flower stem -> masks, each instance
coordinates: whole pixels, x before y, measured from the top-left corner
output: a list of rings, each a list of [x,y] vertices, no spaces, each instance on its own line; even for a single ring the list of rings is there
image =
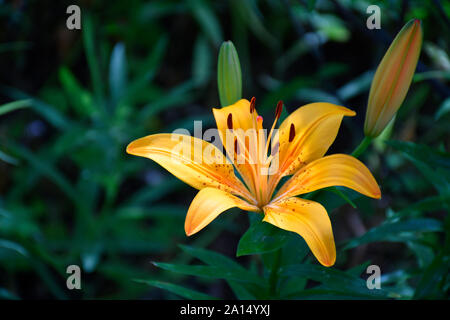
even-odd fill
[[[353,151],[352,156],[356,158],[358,158],[367,148],[371,143],[373,139],[373,138],[366,136],[364,138],[355,150]]]
[[[277,290],[278,278],[278,274],[281,262],[281,249],[278,249],[275,253],[274,262],[272,266],[272,267],[269,278],[269,293],[271,298],[273,298],[276,296]]]

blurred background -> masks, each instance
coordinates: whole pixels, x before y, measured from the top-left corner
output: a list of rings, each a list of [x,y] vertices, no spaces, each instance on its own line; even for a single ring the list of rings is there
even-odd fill
[[[357,117],[344,120],[338,136],[329,153],[350,153],[363,137],[363,126],[369,88],[375,69],[395,35],[409,19],[422,19],[424,43],[416,75],[407,97],[396,118],[391,137],[381,137],[362,158],[380,183],[383,196],[380,201],[364,198],[356,200],[357,210],[348,205],[329,212],[338,248],[337,269],[347,270],[368,261],[381,267],[384,282],[396,285],[405,297],[448,298],[449,280],[448,236],[449,230],[443,222],[450,205],[449,145],[450,119],[449,1],[391,0],[387,1],[315,0],[145,1],[64,1],[0,0],[0,105],[0,162],[0,297],[10,299],[173,299],[178,295],[134,281],[138,279],[152,279],[185,286],[221,298],[235,298],[226,281],[187,276],[158,269],[151,261],[190,264],[194,259],[177,245],[186,244],[222,253],[246,267],[253,263],[257,256],[235,257],[239,239],[249,226],[248,218],[236,210],[223,215],[202,232],[188,239],[184,233],[184,217],[196,191],[175,178],[151,160],[126,155],[125,148],[131,140],[154,133],[170,132],[177,128],[193,129],[194,120],[202,120],[203,129],[215,126],[211,108],[219,106],[216,71],[218,51],[222,41],[232,40],[239,54],[243,76],[243,97],[256,97],[258,112],[271,119],[277,102],[282,98],[289,113],[308,102],[325,101],[343,105],[356,111]],[[387,233],[380,232],[363,244],[344,250],[341,245],[398,216],[416,219],[410,225]],[[66,290],[66,267],[74,264],[82,268],[82,290]],[[68,30],[66,8],[75,3],[81,8],[82,30]],[[381,7],[381,30],[368,30],[366,8],[372,4]],[[386,138],[420,144],[421,148],[410,149],[389,147],[381,141]]]

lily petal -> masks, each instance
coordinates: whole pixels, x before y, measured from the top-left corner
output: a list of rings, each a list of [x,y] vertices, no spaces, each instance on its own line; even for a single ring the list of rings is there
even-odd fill
[[[250,112],[250,102],[244,98],[231,105],[220,109],[214,108],[212,109],[223,145],[227,151],[229,158],[234,160],[234,140],[226,141],[226,134],[229,129],[229,122],[231,119],[233,132],[246,144],[246,150],[253,150],[249,151],[254,157],[252,160],[256,162],[256,153],[253,148],[256,146],[256,141],[254,141],[253,135],[256,130],[253,120],[253,116]],[[248,161],[243,161],[239,162],[235,161],[235,166],[248,186],[254,189],[251,166]],[[257,116],[256,110],[252,110],[255,112],[255,116]],[[250,139],[252,139],[252,143],[250,143]],[[228,117],[231,113],[231,118]]]
[[[275,197],[275,199],[282,197],[289,197],[314,191],[320,189],[332,186],[341,186],[350,188],[366,196],[379,199],[381,196],[381,192],[375,179],[367,167],[359,160],[351,156],[343,154],[336,154],[327,156],[314,161],[302,168],[284,184]]]
[[[218,130],[222,133],[225,138],[225,132],[228,127],[228,115],[232,113],[233,125],[233,129],[242,129],[245,131],[254,128],[253,124],[252,115],[250,112],[250,102],[246,99],[241,99],[232,105],[218,109],[219,108],[212,108],[213,112],[216,122]]]
[[[308,200],[292,197],[268,205],[264,207],[265,217],[263,221],[265,221],[283,229],[294,232],[303,237],[314,255],[321,264],[328,267],[334,265],[336,258],[336,252],[334,239],[332,229],[331,222],[325,209],[322,205],[316,202]]]
[[[323,156],[334,141],[337,135],[342,120],[344,116],[355,116],[355,112],[344,107],[329,103],[312,103],[299,108],[288,116],[279,127],[278,137],[280,145],[279,152],[279,174],[282,176],[292,174],[297,171],[300,167]]]
[[[200,139],[191,136],[178,134],[155,134],[138,139],[130,143],[127,147],[127,153],[151,159],[159,164],[181,180],[195,188],[200,190],[207,187],[212,187],[243,196],[248,199],[252,198],[246,188],[239,179],[235,176],[233,166],[226,158],[221,151],[212,144]]]
[[[185,233],[189,236],[198,232],[216,218],[220,214],[226,210],[234,207],[238,207],[243,210],[250,211],[258,211],[260,209],[231,194],[215,188],[205,188],[200,191],[193,200],[188,211],[185,222]]]

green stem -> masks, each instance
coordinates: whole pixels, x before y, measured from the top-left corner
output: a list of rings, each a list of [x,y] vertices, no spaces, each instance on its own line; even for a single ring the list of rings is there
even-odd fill
[[[278,278],[278,274],[281,262],[281,249],[278,249],[275,253],[274,264],[273,262],[272,268],[269,279],[269,286],[270,284],[269,291],[270,297],[273,298],[276,296],[277,290]]]
[[[371,143],[373,139],[373,138],[365,136],[364,138],[355,150],[353,151],[352,156],[356,158],[358,158],[367,148]]]

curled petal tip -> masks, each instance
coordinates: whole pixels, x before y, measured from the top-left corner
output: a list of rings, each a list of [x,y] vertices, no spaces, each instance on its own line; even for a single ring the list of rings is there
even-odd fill
[[[133,142],[132,142],[128,144],[126,148],[126,153],[133,155]]]
[[[334,256],[334,259],[332,259],[324,261],[320,261],[321,264],[326,267],[331,267],[335,264],[335,260],[336,260]]]

